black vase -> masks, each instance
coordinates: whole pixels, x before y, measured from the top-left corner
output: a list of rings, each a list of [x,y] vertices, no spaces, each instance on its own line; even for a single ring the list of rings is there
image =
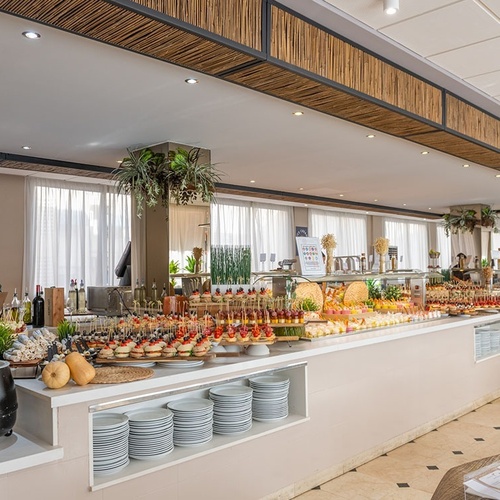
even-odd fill
[[[18,405],[15,384],[11,372],[9,364],[7,361],[0,361],[0,436],[10,436],[16,421],[16,416]]]

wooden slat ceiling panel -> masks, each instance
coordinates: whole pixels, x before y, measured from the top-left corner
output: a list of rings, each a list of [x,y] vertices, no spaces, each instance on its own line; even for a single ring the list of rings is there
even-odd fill
[[[37,0],[33,1],[17,0],[0,0],[0,9],[78,34],[183,66],[210,74],[216,74],[252,61],[254,57],[239,52],[233,49],[182,30],[124,9],[101,0],[63,0]]]
[[[460,133],[500,149],[500,120],[495,118],[451,95],[446,94],[446,123],[447,127]]]
[[[433,131],[435,128],[390,110],[381,107],[373,103],[302,76],[288,70],[269,63],[262,63],[249,68],[243,69],[226,76],[228,80],[251,88],[310,108],[397,136],[405,136],[409,134]]]
[[[112,179],[113,175],[108,173],[98,172],[92,170],[88,170],[47,165],[7,160],[0,160],[0,167],[4,168],[20,170],[34,171],[74,176],[78,176],[91,178]]]
[[[442,111],[441,90],[377,58],[372,55],[289,13],[273,6],[272,11],[271,56],[275,58],[375,98],[386,102],[438,124],[442,124]]]
[[[500,154],[482,146],[474,143],[464,138],[459,137],[449,132],[443,131],[438,131],[432,133],[412,136],[407,138],[413,141],[463,159],[496,169],[500,169]]]
[[[260,51],[262,47],[262,0],[209,0],[190,0],[189,2],[176,0],[133,0],[138,4],[149,8],[155,11],[160,12],[228,39]]]

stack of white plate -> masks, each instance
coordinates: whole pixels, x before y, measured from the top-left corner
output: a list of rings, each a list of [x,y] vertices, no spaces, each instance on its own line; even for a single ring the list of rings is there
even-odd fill
[[[209,392],[209,397],[214,403],[213,431],[217,434],[227,435],[240,433],[248,431],[252,426],[252,391],[251,387],[232,385],[213,387]]]
[[[128,449],[129,424],[127,416],[119,413],[102,413],[93,416],[93,470],[96,475],[114,474],[125,467],[129,464]]]
[[[491,348],[492,354],[497,354],[500,350],[500,330],[491,330],[490,335],[491,344]]]
[[[491,347],[491,336],[490,331],[482,331],[481,334],[481,353],[484,358],[484,356],[488,356],[490,355]]]
[[[173,440],[175,446],[193,446],[205,444],[211,440],[213,436],[213,403],[211,400],[199,398],[187,398],[169,402],[167,406],[174,414],[173,420],[174,426]]]
[[[481,344],[481,337],[482,337],[481,333],[476,333],[475,336],[475,347],[476,359],[480,359],[482,357]]]
[[[159,367],[179,369],[189,369],[202,366],[204,364],[204,360],[183,360],[176,358],[175,360],[157,363]]]
[[[253,390],[253,398],[252,407],[253,419],[259,421],[270,421],[282,419],[288,417],[288,395],[290,382],[288,378],[280,375],[271,375],[267,376],[261,376],[250,379],[250,386]]]
[[[149,460],[164,457],[174,450],[173,437],[173,413],[169,410],[165,408],[150,408],[131,411],[126,413],[129,419],[130,432],[129,439],[129,457],[140,460]]]

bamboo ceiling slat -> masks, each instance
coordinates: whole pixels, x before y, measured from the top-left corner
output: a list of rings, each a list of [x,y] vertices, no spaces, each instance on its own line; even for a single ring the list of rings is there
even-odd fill
[[[38,21],[120,47],[210,74],[218,74],[254,60],[254,58],[223,45],[119,7],[102,0],[32,0],[28,2],[24,0],[0,0],[0,9],[18,15]]]
[[[134,0],[136,3],[165,14],[213,33],[257,50],[262,50],[262,0],[190,0],[189,2],[176,0]]]
[[[496,169],[500,169],[500,154],[487,148],[463,138],[457,136],[445,131],[438,131],[432,133],[412,136],[407,138],[413,141],[460,158],[476,163]]]
[[[446,96],[446,125],[448,128],[500,149],[500,120],[493,117],[457,98],[448,94]]]
[[[358,97],[317,82],[280,67],[267,63],[263,63],[233,73],[225,78],[229,80],[274,96],[338,117],[345,119],[398,136],[404,136],[415,133],[422,133],[435,130],[435,128],[394,111],[382,107]]]
[[[393,66],[309,23],[273,5],[272,12],[271,56],[278,59],[367,95],[386,102],[438,124],[442,124],[442,113],[441,90]]]
[[[5,168],[19,170],[35,171],[58,174],[91,178],[112,179],[113,175],[109,173],[97,172],[94,170],[88,170],[65,167],[47,165],[7,160],[0,160],[0,167]]]

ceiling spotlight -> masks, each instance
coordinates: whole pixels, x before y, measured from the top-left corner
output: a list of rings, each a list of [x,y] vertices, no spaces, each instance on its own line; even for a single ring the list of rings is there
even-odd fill
[[[41,35],[39,33],[32,31],[26,31],[22,33],[22,35],[29,39],[36,39],[41,38]]]
[[[301,111],[296,111],[292,113],[294,114],[292,115],[297,116],[302,116],[305,114]]]
[[[430,153],[427,151],[422,151],[421,154],[423,155],[427,155]]]
[[[403,203],[403,206],[407,206],[407,204],[405,203]]]
[[[300,186],[299,191],[303,191],[304,189],[305,188],[301,187]]]
[[[31,146],[22,146],[22,149],[25,150],[31,150]]]
[[[468,164],[463,164],[463,168],[467,168],[471,166]]]
[[[254,183],[257,181],[254,180],[250,180],[250,183]]]
[[[344,194],[339,194],[339,197],[344,197]]]
[[[374,134],[370,134],[366,136],[367,138],[371,139],[375,137],[375,135]]]
[[[374,202],[378,202],[378,199],[374,199]]]
[[[428,210],[432,210],[431,206],[430,208],[429,206]]]
[[[384,12],[388,15],[394,15],[399,9],[399,0],[384,0],[383,3],[384,8]]]
[[[494,177],[500,178],[500,174],[498,174]]]
[[[197,84],[198,82],[198,80],[194,78],[189,78],[185,80],[185,83],[193,85],[191,84]]]

